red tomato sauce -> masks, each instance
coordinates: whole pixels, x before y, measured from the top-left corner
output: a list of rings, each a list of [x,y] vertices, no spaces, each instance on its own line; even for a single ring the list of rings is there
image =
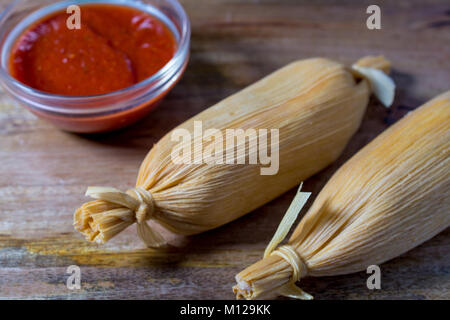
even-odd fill
[[[160,20],[148,13],[131,7],[114,5],[81,5],[81,29],[70,30],[65,23],[70,16],[64,11],[54,13],[42,19],[26,29],[13,45],[9,63],[11,75],[21,82],[35,89],[49,93],[70,96],[86,96],[104,94],[129,87],[155,74],[172,58],[177,48],[176,40],[168,27]]]

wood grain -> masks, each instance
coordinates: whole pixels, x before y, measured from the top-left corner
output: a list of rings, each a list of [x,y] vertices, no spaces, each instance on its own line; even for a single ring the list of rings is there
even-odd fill
[[[180,240],[178,251],[160,252],[143,248],[132,227],[105,246],[91,245],[72,229],[72,213],[85,199],[83,195],[87,185],[106,185],[124,189],[134,184],[140,162],[154,143],[172,128],[216,102],[293,60],[316,56],[324,56],[349,64],[367,54],[383,54],[393,62],[393,78],[398,87],[394,106],[389,110],[372,100],[360,129],[337,162],[305,183],[304,188],[316,195],[333,172],[354,153],[406,113],[436,95],[449,89],[450,51],[450,7],[446,0],[378,2],[382,10],[382,30],[368,30],[365,24],[368,1],[282,1],[182,0],[183,4],[191,20],[193,31],[190,63],[183,78],[158,109],[134,126],[113,133],[94,135],[76,135],[60,131],[40,120],[12,101],[1,91],[0,96],[0,298],[61,299],[234,299],[231,289],[237,272],[259,259],[294,195],[294,190],[239,220],[204,234]],[[450,231],[446,230],[428,242],[396,259],[382,265],[382,290],[371,291],[366,288],[367,274],[363,273],[327,278],[309,278],[302,280],[302,288],[319,299],[450,299]],[[82,289],[73,291],[66,289],[66,268],[73,264],[80,265],[82,272]],[[10,1],[0,0],[2,8]]]

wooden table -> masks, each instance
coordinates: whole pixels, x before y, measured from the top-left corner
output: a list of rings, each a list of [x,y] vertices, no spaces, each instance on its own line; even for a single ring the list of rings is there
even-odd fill
[[[304,188],[316,195],[333,172],[350,156],[411,109],[449,88],[450,52],[450,7],[447,1],[400,1],[378,2],[382,10],[382,30],[366,29],[366,8],[372,2],[352,1],[279,1],[183,0],[183,4],[192,22],[192,56],[184,77],[156,111],[132,127],[113,133],[85,136],[62,132],[35,117],[1,93],[0,112],[0,298],[63,299],[184,299],[235,299],[231,289],[237,272],[259,259],[294,195],[294,190],[241,219],[215,230],[184,240],[184,247],[181,254],[162,254],[143,247],[132,228],[104,246],[89,244],[72,227],[72,212],[87,199],[83,195],[87,185],[105,185],[125,189],[134,184],[139,164],[151,146],[169,130],[207,107],[293,60],[315,56],[325,56],[350,64],[364,55],[382,54],[392,60],[394,68],[393,77],[398,87],[395,103],[390,111],[372,100],[361,128],[337,163],[307,181]],[[365,272],[345,276],[302,279],[302,288],[319,299],[450,299],[450,233],[448,229],[430,241],[392,261],[382,265],[382,290],[367,290]],[[66,268],[71,265],[81,266],[82,290],[68,290],[66,286]],[[3,8],[8,1],[2,0]]]

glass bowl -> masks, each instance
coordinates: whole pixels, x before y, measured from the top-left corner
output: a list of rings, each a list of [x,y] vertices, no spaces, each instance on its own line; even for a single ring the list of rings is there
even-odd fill
[[[64,130],[81,133],[91,133],[115,130],[134,123],[154,109],[181,77],[189,59],[190,33],[190,22],[184,10],[177,0],[87,0],[55,2],[50,0],[15,0],[0,14],[0,83],[9,94],[22,105],[35,114]],[[34,89],[16,80],[10,75],[8,63],[12,45],[19,34],[34,21],[45,16],[54,11],[64,9],[73,4],[115,4],[129,6],[149,12],[165,23],[174,34],[177,44],[177,50],[172,58],[165,66],[152,76],[138,83],[124,89],[105,94],[92,96],[67,96],[51,94]]]

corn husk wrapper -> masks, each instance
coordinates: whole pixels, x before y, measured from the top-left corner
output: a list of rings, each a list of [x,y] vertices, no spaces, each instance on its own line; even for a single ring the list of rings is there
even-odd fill
[[[225,129],[268,129],[267,144],[271,142],[271,129],[278,129],[279,169],[275,175],[260,174],[268,165],[194,163],[196,158],[208,148],[214,156],[220,145],[226,153],[226,144],[212,138],[195,137],[189,142],[174,141],[171,132],[161,139],[150,151],[141,165],[135,188],[124,192],[112,188],[90,187],[86,194],[98,200],[87,203],[77,210],[74,216],[74,227],[85,235],[87,240],[104,243],[132,224],[137,223],[138,234],[150,248],[165,245],[164,238],[146,223],[150,218],[175,234],[191,235],[221,226],[253,210],[275,198],[332,163],[341,153],[349,140],[359,127],[370,96],[373,81],[388,83],[388,89],[378,94],[381,100],[392,101],[394,86],[384,72],[389,72],[389,62],[382,57],[366,57],[357,62],[353,68],[348,68],[339,63],[321,58],[303,60],[292,63],[241,91],[229,97],[180,125],[177,129],[185,129],[193,134],[195,123],[201,122],[203,132],[214,127],[225,135]],[[173,150],[182,150],[188,144],[193,152],[192,163],[175,164],[172,157]],[[251,137],[246,142],[236,141],[236,151],[244,143],[246,160],[259,155],[249,144],[257,138]],[[374,69],[383,70],[377,73],[381,80],[373,79],[363,73]],[[200,151],[193,146],[200,140],[202,147]]]
[[[274,293],[301,299],[313,298],[294,285],[295,280],[308,276],[320,277],[346,274],[365,270],[368,266],[381,264],[415,247],[447,228],[450,223],[450,91],[437,97],[403,118],[362,149],[336,172],[320,193],[293,233],[287,245],[281,247],[294,249],[295,253],[282,257],[274,248],[284,238],[276,235],[266,250],[265,258],[236,275],[237,285],[233,288],[238,298],[252,299],[265,294]],[[284,220],[278,229],[285,230],[291,227]],[[298,272],[293,281],[294,267]],[[290,221],[295,220],[289,212]]]

